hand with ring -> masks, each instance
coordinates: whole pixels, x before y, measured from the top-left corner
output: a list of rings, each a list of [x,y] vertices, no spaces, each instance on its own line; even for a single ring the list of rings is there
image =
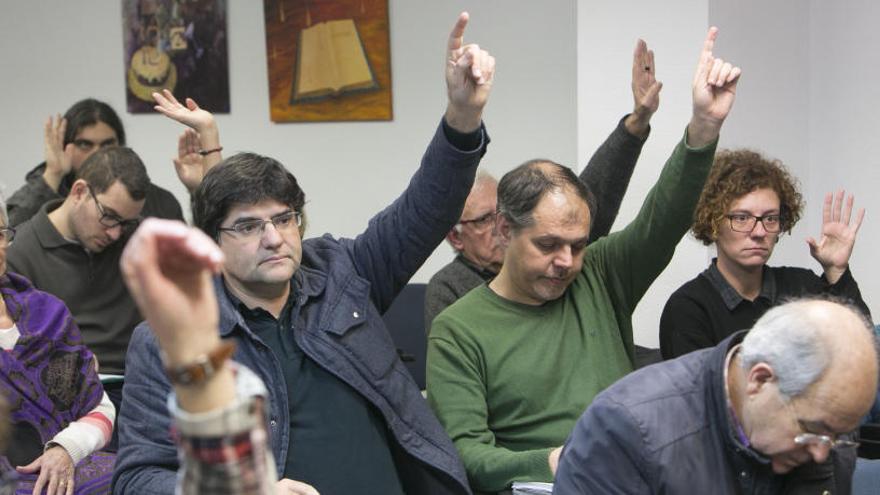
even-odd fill
[[[41,456],[26,466],[20,466],[16,468],[17,472],[26,474],[40,472],[33,489],[33,495],[44,494],[48,495],[74,495],[74,473],[75,469],[72,459],[66,450],[60,445],[54,445],[46,450]]]

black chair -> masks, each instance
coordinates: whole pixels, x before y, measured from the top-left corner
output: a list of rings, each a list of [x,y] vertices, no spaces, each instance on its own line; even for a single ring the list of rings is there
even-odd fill
[[[384,321],[397,348],[397,352],[420,389],[425,391],[426,385],[426,363],[427,339],[424,324],[424,304],[426,284],[416,283],[410,283],[401,292],[383,316]]]
[[[860,444],[858,450],[858,457],[869,459],[880,459],[880,423],[868,423],[860,426],[859,437]]]

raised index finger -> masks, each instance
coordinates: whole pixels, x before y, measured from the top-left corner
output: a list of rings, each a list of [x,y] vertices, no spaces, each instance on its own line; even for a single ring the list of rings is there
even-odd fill
[[[459,16],[449,36],[447,49],[450,53],[460,48],[463,44],[463,35],[469,19],[469,14],[466,12],[462,12]]]
[[[714,26],[711,26],[708,32],[701,51],[699,61],[697,73],[697,81],[704,81],[711,67],[713,57],[712,53],[714,48],[714,44],[718,33],[718,28]]]

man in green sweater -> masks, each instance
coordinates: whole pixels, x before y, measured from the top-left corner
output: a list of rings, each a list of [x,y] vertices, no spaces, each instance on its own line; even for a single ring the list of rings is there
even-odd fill
[[[527,162],[502,177],[498,190],[498,228],[507,249],[499,276],[469,293],[436,317],[429,337],[427,379],[428,400],[460,452],[471,484],[475,491],[496,492],[508,488],[513,481],[552,481],[562,445],[577,420],[596,394],[632,370],[634,356],[631,315],[641,297],[667,264],[690,223],[692,212],[712,162],[721,125],[732,107],[740,70],[712,55],[717,29],[709,29],[693,82],[693,115],[682,141],[676,147],[634,221],[625,228],[587,247],[593,208],[592,194],[569,168],[542,159]]]

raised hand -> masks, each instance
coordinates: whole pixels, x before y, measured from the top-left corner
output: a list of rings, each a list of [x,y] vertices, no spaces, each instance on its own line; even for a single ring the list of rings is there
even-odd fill
[[[67,121],[59,114],[54,117],[50,116],[47,120],[44,126],[44,156],[46,164],[46,168],[43,174],[44,179],[53,190],[57,191],[61,181],[65,175],[69,173],[72,167],[72,156],[74,149],[74,144],[69,142],[67,146],[64,146],[64,137],[67,125]]]
[[[21,473],[33,473],[40,472],[34,486],[33,494],[62,495],[73,495],[75,480],[74,476],[75,468],[71,457],[63,447],[57,445],[47,449],[42,455],[26,466],[20,466],[15,469]]]
[[[469,19],[468,13],[461,12],[448,38],[445,70],[448,96],[446,120],[449,125],[461,132],[471,132],[479,128],[482,116],[482,111],[488,99],[494,81],[495,59],[476,44],[464,44],[463,35]]]
[[[695,147],[700,147],[710,143],[717,138],[723,123],[730,111],[734,102],[737,84],[741,74],[741,69],[713,56],[714,44],[719,30],[713,26],[709,30],[702,49],[693,82],[693,116],[688,128],[688,145]]]
[[[214,350],[220,343],[218,328],[219,312],[211,275],[219,271],[223,261],[223,256],[218,246],[201,231],[177,221],[147,218],[127,243],[120,262],[123,278],[140,310],[156,336],[163,353],[163,359],[166,366],[186,365]],[[178,401],[183,410],[198,412],[223,407],[234,400],[234,379],[227,367],[213,379],[197,387],[176,386]]]
[[[187,189],[191,192],[197,187],[205,173],[222,160],[219,132],[213,114],[199,107],[197,103],[190,98],[186,98],[186,106],[182,105],[169,90],[165,89],[160,93],[152,93],[153,97],[157,104],[153,107],[164,115],[189,127],[196,133],[194,142],[191,135],[186,138],[187,155],[189,154],[189,145],[195,142],[198,147],[195,152],[206,150],[211,152],[199,156],[200,160],[193,157],[186,156],[181,154],[183,136],[179,139],[178,150],[178,158],[174,160],[178,176]],[[181,164],[189,166],[187,172],[181,174]],[[197,174],[197,164],[201,164],[201,174]]]
[[[156,103],[154,109],[166,116],[183,124],[201,133],[207,130],[211,127],[216,127],[213,115],[209,112],[200,108],[194,100],[190,98],[185,98],[186,106],[182,105],[169,90],[165,89],[160,93],[154,92],[152,95]]]
[[[634,104],[634,109],[625,122],[628,131],[632,134],[642,137],[646,134],[652,115],[658,110],[660,101],[659,94],[663,84],[655,79],[655,73],[656,69],[653,50],[649,50],[645,41],[639,38],[633,53],[632,78],[631,82]]]
[[[811,254],[822,266],[825,272],[826,279],[831,283],[836,283],[846,270],[853,250],[858,231],[863,220],[865,212],[864,207],[858,210],[855,221],[851,221],[854,202],[854,195],[849,195],[844,205],[845,190],[839,190],[836,196],[831,193],[825,195],[823,206],[823,218],[821,234],[817,242],[812,236],[807,239]]]
[[[178,147],[178,157],[173,160],[179,180],[184,184],[191,194],[199,185],[208,169],[206,161],[207,157],[200,155],[199,150],[202,149],[198,133],[191,129],[187,129],[179,136]]]

